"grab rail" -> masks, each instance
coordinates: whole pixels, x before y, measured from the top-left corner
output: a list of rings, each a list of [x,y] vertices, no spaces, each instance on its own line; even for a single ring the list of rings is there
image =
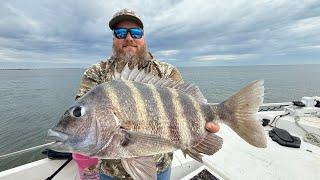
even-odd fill
[[[37,149],[39,149],[50,145],[54,143],[55,142],[51,142],[49,143],[48,143],[40,145],[25,149],[10,153],[2,155],[0,155],[0,159],[10,157],[12,156],[21,154],[27,152]]]

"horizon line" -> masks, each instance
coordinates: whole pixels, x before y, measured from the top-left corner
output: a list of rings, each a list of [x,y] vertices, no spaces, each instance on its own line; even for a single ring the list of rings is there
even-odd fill
[[[255,66],[289,66],[306,65],[320,65],[320,63],[318,64],[264,64],[246,65],[212,65],[206,65],[208,66],[202,65],[204,66],[199,65],[195,66],[176,66],[174,67],[181,68],[189,68],[206,67],[238,67]],[[50,69],[85,69],[89,67],[89,66],[87,67],[59,67],[53,68],[47,67],[49,68],[44,67],[34,68],[0,68],[0,70],[33,70]]]

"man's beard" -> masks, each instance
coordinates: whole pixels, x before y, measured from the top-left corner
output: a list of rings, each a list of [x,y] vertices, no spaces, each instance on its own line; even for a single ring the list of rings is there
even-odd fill
[[[128,64],[130,68],[132,68],[137,65],[138,65],[139,68],[143,67],[145,65],[146,61],[150,60],[151,58],[148,52],[147,48],[145,44],[139,48],[140,47],[137,47],[137,51],[135,53],[129,52],[125,52],[121,49],[116,48],[114,44],[113,45],[113,50],[112,57],[114,61],[114,62],[117,66],[117,70],[120,71],[121,71],[123,67],[127,64]]]

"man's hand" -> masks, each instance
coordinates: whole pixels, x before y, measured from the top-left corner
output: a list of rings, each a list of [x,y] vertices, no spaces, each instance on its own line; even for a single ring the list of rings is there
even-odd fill
[[[218,132],[220,128],[219,124],[217,124],[213,122],[206,122],[205,127],[208,131],[214,133]]]

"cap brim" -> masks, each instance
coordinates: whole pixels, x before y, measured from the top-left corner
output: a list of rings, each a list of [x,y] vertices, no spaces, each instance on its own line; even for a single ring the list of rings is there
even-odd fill
[[[120,15],[110,20],[109,25],[110,29],[113,30],[116,26],[119,23],[123,21],[132,21],[136,23],[143,29],[143,25],[142,21],[138,18],[130,15]]]

